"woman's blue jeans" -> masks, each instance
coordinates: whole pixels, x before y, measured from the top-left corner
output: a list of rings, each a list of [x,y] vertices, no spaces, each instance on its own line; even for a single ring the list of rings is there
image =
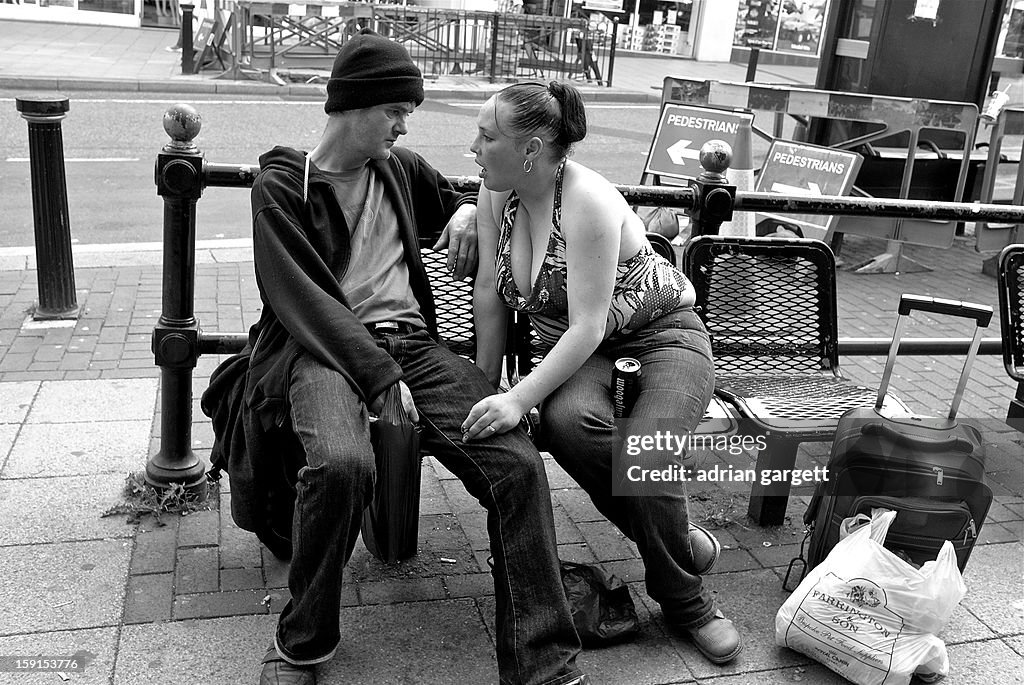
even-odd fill
[[[501,684],[560,685],[581,676],[574,663],[581,646],[562,587],[548,482],[540,454],[522,429],[467,444],[461,442],[461,424],[474,403],[495,391],[475,365],[435,343],[425,331],[410,334],[377,336],[377,343],[400,364],[424,425],[421,444],[458,478],[486,509],[496,598],[497,662]],[[289,576],[290,601],[281,613],[275,643],[282,657],[300,666],[330,660],[340,640],[339,618],[342,572],[354,549],[364,509],[372,497],[375,467],[366,408],[343,376],[304,353],[294,363],[289,394],[291,424],[305,451],[306,465],[299,470],[293,526],[293,555]]]
[[[603,343],[578,371],[544,401],[541,407],[541,436],[554,458],[590,496],[597,509],[636,544],[645,565],[647,594],[659,603],[668,622],[692,629],[710,621],[716,608],[700,577],[690,571],[693,567],[688,535],[688,511],[684,483],[672,492],[634,496],[613,496],[614,419],[611,388],[613,363],[621,357],[632,357],[641,362],[640,392],[629,417],[636,419],[669,419],[687,433],[696,428],[709,404],[714,386],[714,371],[709,339],[703,324],[691,310],[681,310],[662,317],[621,341]]]

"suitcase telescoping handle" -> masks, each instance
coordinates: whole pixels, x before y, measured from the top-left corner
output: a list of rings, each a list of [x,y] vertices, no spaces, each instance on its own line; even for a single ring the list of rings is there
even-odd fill
[[[903,294],[900,300],[896,325],[879,389],[875,409],[880,411],[885,399],[902,335],[902,330],[907,316],[913,311],[920,311],[974,319],[976,326],[951,404],[948,418],[952,421],[956,416],[971,369],[980,345],[982,332],[990,323],[993,313],[992,306],[909,294]]]
[[[920,311],[947,315],[962,318],[974,318],[978,328],[986,328],[989,324],[993,315],[993,310],[991,306],[938,298],[909,294],[902,294],[897,312],[902,316],[908,315],[913,311]]]

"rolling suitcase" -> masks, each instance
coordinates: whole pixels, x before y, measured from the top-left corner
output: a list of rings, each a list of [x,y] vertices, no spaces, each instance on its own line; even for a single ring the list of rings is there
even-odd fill
[[[963,572],[990,506],[993,494],[984,479],[984,455],[982,438],[975,427],[956,422],[958,407],[985,328],[993,315],[989,306],[905,294],[901,297],[896,326],[875,406],[849,410],[839,421],[828,464],[828,479],[819,483],[804,516],[810,541],[805,571],[821,562],[839,540],[843,520],[863,514],[869,518],[874,507],[898,511],[887,536],[885,546],[901,557],[917,565],[935,559],[945,539],[953,541],[959,569]],[[893,369],[906,316],[914,310],[974,319],[977,325],[946,419],[916,416],[884,417],[880,412]]]

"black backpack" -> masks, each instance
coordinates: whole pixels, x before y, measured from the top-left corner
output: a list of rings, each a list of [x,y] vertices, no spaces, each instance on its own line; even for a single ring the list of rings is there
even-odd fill
[[[291,558],[291,529],[295,495],[294,489],[297,467],[288,465],[284,459],[254,459],[248,448],[249,440],[258,441],[263,455],[286,455],[295,453],[297,439],[288,429],[264,430],[259,421],[252,421],[252,412],[246,410],[244,399],[250,355],[248,345],[243,351],[228,358],[216,368],[201,399],[201,411],[213,420],[214,440],[210,455],[211,467],[206,476],[213,482],[219,481],[223,472],[228,472],[232,484],[231,513],[236,525],[255,534],[278,559],[287,560]]]

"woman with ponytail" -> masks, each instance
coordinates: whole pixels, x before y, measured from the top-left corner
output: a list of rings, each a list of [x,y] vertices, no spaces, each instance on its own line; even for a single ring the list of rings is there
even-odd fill
[[[587,492],[600,512],[636,543],[645,564],[647,593],[660,604],[667,623],[687,635],[707,658],[718,664],[732,660],[742,648],[737,630],[716,606],[701,577],[716,561],[720,545],[706,530],[689,523],[685,486],[681,477],[670,483],[627,483],[625,464],[616,452],[611,381],[615,360],[626,357],[640,361],[639,393],[629,416],[636,426],[666,420],[674,433],[687,436],[696,428],[710,400],[715,382],[708,334],[692,308],[695,292],[685,276],[650,247],[643,223],[612,184],[596,172],[569,159],[572,149],[588,132],[582,95],[571,85],[555,82],[513,84],[491,97],[479,111],[477,135],[470,149],[482,170],[477,216],[480,263],[474,289],[478,365],[494,385],[499,384],[508,308],[527,313],[547,353],[536,369],[508,391],[486,397],[473,407],[463,424],[464,440],[484,440],[515,427],[532,408],[539,406],[544,444],[558,462]]]

